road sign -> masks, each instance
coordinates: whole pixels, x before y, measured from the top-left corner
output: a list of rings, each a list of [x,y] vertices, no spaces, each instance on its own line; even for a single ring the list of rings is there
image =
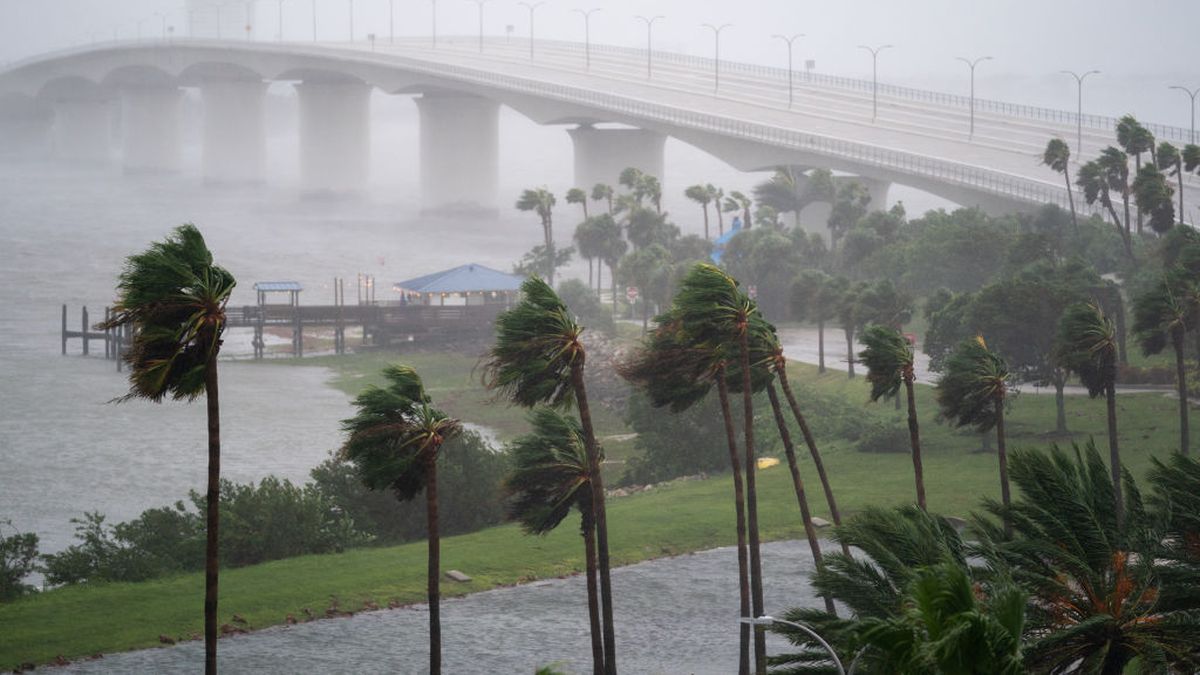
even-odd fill
[[[629,302],[635,302],[639,296],[639,292],[638,288],[634,286],[629,286],[631,287],[627,287],[626,297]]]

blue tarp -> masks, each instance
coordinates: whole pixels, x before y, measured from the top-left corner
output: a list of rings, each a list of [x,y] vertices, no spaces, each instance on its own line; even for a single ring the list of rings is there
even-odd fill
[[[725,247],[728,243],[742,228],[742,222],[740,217],[735,216],[732,221],[730,229],[713,241],[713,249],[711,257],[715,264],[720,264],[724,251]]]

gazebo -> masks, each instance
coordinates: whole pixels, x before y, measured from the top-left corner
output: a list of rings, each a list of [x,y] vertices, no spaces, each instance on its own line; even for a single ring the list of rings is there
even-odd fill
[[[428,306],[508,306],[516,300],[524,277],[499,271],[479,264],[472,263],[393,284],[393,290],[401,295],[401,304]]]

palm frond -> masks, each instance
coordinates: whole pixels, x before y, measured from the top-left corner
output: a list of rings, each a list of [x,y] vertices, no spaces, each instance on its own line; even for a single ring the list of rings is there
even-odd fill
[[[872,325],[863,333],[861,340],[866,348],[858,354],[858,360],[868,368],[867,379],[871,385],[870,400],[874,402],[884,397],[889,398],[896,396],[903,382],[903,375],[906,370],[911,370],[914,358],[912,346],[898,330],[889,326]]]
[[[529,407],[541,404],[567,406],[573,403],[574,395],[571,379],[571,369],[576,360],[584,358],[583,346],[579,340],[582,330],[567,307],[545,281],[533,276],[521,285],[521,301],[496,319],[497,340],[484,358],[484,385],[519,405]]]
[[[588,517],[591,509],[591,481],[584,437],[578,421],[550,408],[537,408],[529,415],[531,433],[518,437],[509,447],[514,467],[505,481],[505,488],[509,495],[508,516],[520,523],[523,530],[531,534],[545,534],[555,529],[574,507]]]
[[[956,426],[974,426],[980,433],[991,429],[995,423],[995,407],[998,401],[1002,402],[1006,394],[1009,372],[1005,361],[998,355],[989,350],[980,338],[964,340],[959,346],[945,361],[942,375],[935,388],[935,397],[939,405],[941,417],[952,422]]]
[[[1076,373],[1093,398],[1103,394],[1115,381],[1117,373],[1117,343],[1114,325],[1095,304],[1088,303],[1078,303],[1067,308],[1060,319],[1054,354],[1055,359],[1064,369]]]

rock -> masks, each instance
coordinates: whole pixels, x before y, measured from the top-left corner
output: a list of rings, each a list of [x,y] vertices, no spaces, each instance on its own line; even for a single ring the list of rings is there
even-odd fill
[[[366,599],[363,604],[363,609],[371,611],[378,610],[379,606],[375,601],[371,599]]]
[[[288,614],[285,619],[285,623],[288,625],[294,625],[298,623],[296,619],[292,614]]]
[[[963,518],[955,516],[945,516],[945,520],[950,524],[958,531],[964,530],[967,526],[967,521]]]
[[[159,641],[163,644],[172,645],[176,644],[176,640],[169,636],[161,633],[158,637]]]
[[[69,665],[71,662],[60,654],[57,655],[51,665],[62,666]]]
[[[238,614],[232,614],[232,622],[242,625],[246,625],[247,621],[243,617]]]
[[[389,609],[396,609],[401,606],[399,601],[395,599],[390,599],[387,605]]]
[[[305,607],[301,610],[308,620],[312,620],[314,618],[314,614],[310,608]]]
[[[445,574],[446,577],[455,582],[468,582],[472,580],[471,577],[460,571],[456,570],[448,570]]]
[[[24,662],[20,665],[19,670],[13,672],[34,671],[37,667],[35,663],[29,662]]]
[[[812,517],[811,521],[814,527],[820,529],[829,527],[832,523],[829,521],[820,517]]]

